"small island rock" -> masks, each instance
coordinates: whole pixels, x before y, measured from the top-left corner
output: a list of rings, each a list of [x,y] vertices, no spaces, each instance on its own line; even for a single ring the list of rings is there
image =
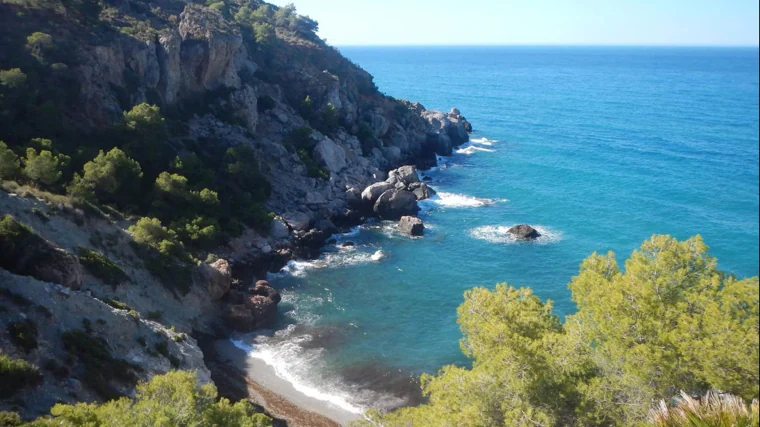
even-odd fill
[[[424,225],[422,220],[416,217],[408,216],[403,216],[400,220],[398,224],[398,229],[402,232],[412,236],[422,236],[424,233]]]
[[[541,236],[539,232],[529,225],[525,224],[521,224],[511,227],[510,229],[506,230],[515,237],[519,239],[529,240],[533,240]]]

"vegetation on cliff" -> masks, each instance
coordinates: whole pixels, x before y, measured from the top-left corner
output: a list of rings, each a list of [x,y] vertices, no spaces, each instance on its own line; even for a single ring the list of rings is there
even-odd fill
[[[253,412],[253,408],[245,400],[233,404],[225,398],[218,399],[216,388],[210,383],[199,387],[194,373],[175,371],[163,375],[155,376],[150,381],[137,384],[135,398],[124,397],[101,404],[93,403],[79,403],[75,405],[55,405],[51,410],[52,417],[41,418],[24,425],[32,427],[57,426],[100,426],[104,427],[119,426],[186,426],[213,427],[271,427],[271,419],[265,415]]]
[[[740,280],[720,271],[699,236],[681,242],[668,236],[653,236],[629,257],[622,272],[613,254],[593,254],[582,263],[579,274],[568,284],[579,311],[562,321],[553,313],[551,301],[543,302],[529,289],[500,284],[494,289],[476,288],[466,292],[464,304],[458,309],[458,321],[465,337],[460,341],[463,352],[473,359],[472,369],[447,365],[435,376],[426,375],[421,379],[428,402],[418,407],[405,408],[384,416],[374,412],[371,417],[386,426],[428,425],[433,426],[537,425],[550,426],[630,426],[646,423],[653,404],[662,399],[669,400],[682,390],[691,395],[701,395],[710,390],[720,390],[749,400],[758,398],[759,371],[758,312],[758,277]]]

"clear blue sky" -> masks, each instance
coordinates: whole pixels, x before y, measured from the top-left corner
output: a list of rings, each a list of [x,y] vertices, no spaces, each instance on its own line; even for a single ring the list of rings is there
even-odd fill
[[[758,45],[758,0],[471,0],[273,0],[278,6],[294,2],[299,13],[316,19],[320,25],[319,35],[333,45],[476,45],[483,44],[558,45]]]

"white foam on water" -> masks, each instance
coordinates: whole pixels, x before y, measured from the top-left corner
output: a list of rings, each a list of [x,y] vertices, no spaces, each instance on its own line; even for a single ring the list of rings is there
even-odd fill
[[[562,233],[544,226],[536,225],[532,226],[540,235],[536,240],[525,240],[519,239],[507,231],[514,225],[505,226],[499,225],[490,225],[475,228],[470,231],[470,235],[475,238],[493,243],[505,244],[526,243],[546,244],[555,243],[561,240]]]
[[[502,200],[497,200],[485,198],[480,198],[462,194],[443,192],[438,192],[437,195],[432,198],[420,201],[419,204],[422,209],[427,210],[433,207],[462,208],[473,208],[482,207],[494,204]]]
[[[470,139],[470,142],[476,144],[482,145],[491,146],[496,142],[499,142],[496,140],[489,140],[488,138],[484,137],[482,138],[478,138]]]
[[[296,336],[292,335],[295,325],[290,325],[287,329],[276,332],[275,339],[264,336],[257,336],[250,345],[240,340],[231,340],[235,346],[245,351],[249,357],[259,359],[274,369],[276,375],[289,383],[299,392],[309,397],[326,402],[351,413],[362,414],[367,409],[351,403],[352,394],[340,384],[324,379],[315,377],[314,374],[324,367],[321,355],[322,349],[305,349],[299,344],[312,338],[307,334]]]
[[[456,150],[455,152],[459,154],[471,155],[477,152],[494,152],[494,150],[492,149],[485,148],[472,145],[469,145],[462,148]]]
[[[317,260],[291,260],[281,269],[280,274],[289,274],[298,277],[304,277],[308,271],[316,269],[342,267],[374,262],[380,261],[385,255],[382,251],[378,251],[371,253],[358,251],[355,247],[339,247],[337,252],[331,252],[323,253]]]

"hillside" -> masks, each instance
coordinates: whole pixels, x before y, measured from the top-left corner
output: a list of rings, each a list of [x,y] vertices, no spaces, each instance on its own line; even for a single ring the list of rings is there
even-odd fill
[[[279,8],[256,0],[192,3],[180,1],[4,0],[0,4],[0,191],[0,291],[0,348],[8,357],[25,360],[40,368],[40,378],[0,396],[0,410],[17,410],[25,419],[48,413],[54,402],[98,401],[131,393],[135,383],[174,368],[196,370],[201,384],[212,380],[195,338],[228,336],[232,330],[250,330],[271,323],[281,296],[263,280],[267,270],[278,269],[289,259],[315,256],[330,234],[378,213],[361,201],[363,188],[387,178],[387,171],[409,163],[425,169],[468,139],[470,124],[456,111],[441,113],[381,94],[367,73],[316,36],[317,23],[291,7]],[[399,188],[386,183],[389,194],[412,193],[405,180]]]

